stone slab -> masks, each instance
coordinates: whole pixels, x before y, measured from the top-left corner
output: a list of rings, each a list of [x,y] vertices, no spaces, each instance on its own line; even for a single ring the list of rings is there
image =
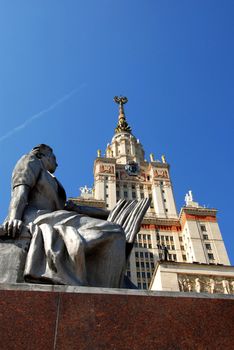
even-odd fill
[[[0,285],[0,349],[67,349],[91,350],[112,349],[120,350],[129,349],[137,350],[142,349],[178,350],[189,349],[193,350],[212,349],[234,349],[233,341],[234,337],[234,296],[216,295],[210,296],[193,293],[180,293],[140,291],[78,287],[17,284],[18,285]]]

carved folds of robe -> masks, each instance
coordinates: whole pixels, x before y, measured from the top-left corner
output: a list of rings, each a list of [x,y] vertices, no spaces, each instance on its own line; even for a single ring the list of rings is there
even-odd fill
[[[121,287],[125,268],[125,248],[126,240],[124,232],[120,226],[107,221],[101,220],[78,214],[74,212],[63,210],[66,198],[64,189],[54,176],[44,169],[40,160],[34,154],[29,154],[22,157],[17,163],[12,176],[12,184],[13,190],[16,186],[25,185],[30,188],[28,203],[24,211],[23,218],[23,222],[30,227],[30,232],[32,236],[26,261],[24,275],[25,281],[36,283],[43,283],[77,285],[85,285],[105,287]]]

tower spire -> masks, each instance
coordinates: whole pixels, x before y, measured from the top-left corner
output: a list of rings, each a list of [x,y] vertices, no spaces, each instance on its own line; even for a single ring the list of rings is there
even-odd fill
[[[123,105],[128,102],[128,101],[127,97],[120,96],[116,96],[115,95],[114,100],[118,105],[119,103],[119,114],[117,127],[115,129],[115,133],[124,132],[132,133],[131,132],[131,128],[128,124],[126,120],[125,114],[124,111],[124,107]]]

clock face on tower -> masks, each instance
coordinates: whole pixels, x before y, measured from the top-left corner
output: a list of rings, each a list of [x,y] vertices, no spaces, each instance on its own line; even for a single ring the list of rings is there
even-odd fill
[[[138,163],[134,162],[129,162],[125,165],[125,169],[128,175],[131,176],[137,176],[139,173],[140,169]]]

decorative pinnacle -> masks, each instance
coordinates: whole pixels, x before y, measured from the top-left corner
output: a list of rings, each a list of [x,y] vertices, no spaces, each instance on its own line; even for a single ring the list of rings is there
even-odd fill
[[[124,114],[124,109],[123,105],[128,102],[128,101],[127,97],[120,96],[116,96],[115,95],[114,100],[118,105],[119,103],[119,114],[117,127],[115,129],[115,133],[124,132],[132,133],[131,132],[131,128],[128,124],[126,120],[125,113]]]

